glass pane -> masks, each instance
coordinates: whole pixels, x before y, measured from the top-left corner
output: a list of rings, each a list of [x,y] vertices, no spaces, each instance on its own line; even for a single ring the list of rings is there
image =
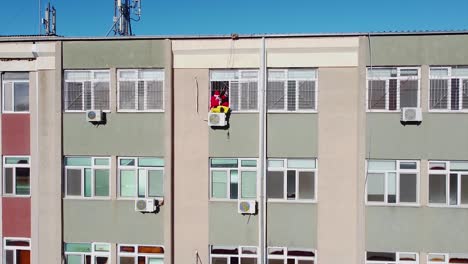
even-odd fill
[[[94,251],[99,252],[110,252],[110,245],[108,244],[95,244],[94,247]]]
[[[30,245],[29,241],[28,240],[18,239],[6,239],[5,243],[7,247],[8,246],[26,247],[29,247]]]
[[[440,254],[429,254],[428,257],[429,261],[434,262],[445,262],[446,257],[444,256],[446,255]]]
[[[236,159],[211,159],[211,167],[214,168],[220,167],[225,168],[237,168],[238,166],[238,160]]]
[[[89,157],[66,157],[65,160],[65,165],[68,166],[91,166],[91,158]]]
[[[444,175],[440,175],[433,174],[429,175],[429,202],[432,203],[441,203],[445,204],[446,202],[446,176]]]
[[[31,263],[30,250],[17,250],[16,255],[16,264],[29,264]]]
[[[285,263],[284,260],[274,259],[269,259],[268,262],[268,264],[283,264]]]
[[[154,110],[163,109],[164,99],[163,85],[163,81],[147,81],[147,109],[150,110]]]
[[[382,173],[369,173],[367,179],[367,200],[370,202],[384,202],[385,184],[385,175]]]
[[[314,264],[314,260],[298,260],[298,264]]]
[[[151,257],[149,258],[148,259],[148,264],[164,264],[164,259],[162,258],[155,258]]]
[[[289,199],[293,200],[296,199],[296,172],[294,171],[288,170],[287,173],[287,197],[288,201]]]
[[[94,161],[94,165],[104,166],[108,166],[109,164],[109,159],[107,158],[95,158]]]
[[[368,83],[368,109],[385,109],[386,107],[386,81],[384,80],[369,80]]]
[[[30,169],[28,168],[16,168],[16,194],[19,195],[29,195],[30,193]]]
[[[128,110],[134,110],[136,109],[135,102],[136,104],[135,97],[135,88],[136,82],[134,81],[119,81],[119,109]]]
[[[236,170],[231,170],[230,173],[230,199],[238,199],[238,190],[239,178],[238,171]]]
[[[257,248],[255,247],[242,247],[241,249],[241,253],[245,255],[249,255],[251,254],[255,255],[257,252]]]
[[[241,171],[241,198],[256,198],[256,178],[257,172],[255,171]]]
[[[135,166],[135,159],[120,159],[119,165],[120,164],[122,166]]]
[[[27,157],[6,157],[5,159],[5,163],[8,164],[29,164],[29,158]]]
[[[271,168],[282,168],[284,165],[284,161],[282,160],[268,160],[268,167]]]
[[[6,168],[4,169],[5,173],[4,187],[5,193],[6,194],[13,194],[13,181],[14,183],[13,176],[13,168]]]
[[[284,197],[284,172],[282,171],[268,171],[267,174],[267,178],[266,182],[267,186],[267,196],[268,198],[279,199],[283,199]]]
[[[288,70],[288,78],[291,79],[315,79],[316,77],[316,70],[312,69],[292,69]]]
[[[136,192],[135,171],[131,170],[121,170],[120,173],[120,196],[123,197],[134,197],[136,196]]]
[[[105,169],[99,169],[95,170],[95,196],[99,196],[104,197],[109,196],[109,170]]]
[[[145,79],[156,80],[163,80],[164,78],[164,72],[163,70],[151,69],[143,69],[138,71],[139,78]]]
[[[430,82],[430,109],[447,109],[448,107],[448,80],[446,79],[431,79]]]
[[[285,108],[285,82],[283,81],[270,81],[268,82],[267,93],[267,106],[269,110],[284,110]]]
[[[315,199],[315,173],[313,172],[308,172],[300,171],[299,174],[299,199]]]
[[[228,264],[228,259],[224,257],[212,257],[212,262],[210,263],[215,264]]]
[[[417,202],[417,175],[415,174],[400,174],[400,202],[404,202],[413,203]]]
[[[377,160],[369,160],[368,163],[368,170],[396,170],[396,163],[395,161]]]
[[[256,167],[257,165],[257,161],[255,160],[242,160],[241,163],[241,167]]]
[[[66,260],[67,258],[67,264],[80,264],[84,263],[82,261],[82,256],[78,255],[67,255]]]
[[[296,109],[296,81],[288,81],[287,84],[287,110],[290,111],[295,111]]]
[[[5,82],[4,85],[4,95],[3,97],[4,111],[13,111],[13,103],[12,105],[13,99],[13,83],[9,82]]]
[[[14,264],[14,251],[12,250],[5,250],[6,254],[5,258],[6,262],[6,264]]]
[[[450,163],[450,170],[455,171],[468,171],[468,162],[452,161]]]
[[[138,246],[138,252],[141,253],[150,253],[157,254],[164,253],[164,249],[162,247],[152,246]]]
[[[396,261],[396,255],[395,253],[379,252],[367,252],[367,260],[378,261]]]
[[[95,264],[109,264],[109,258],[107,257],[95,257]]]
[[[148,170],[148,176],[149,186],[148,195],[151,197],[163,197],[164,195],[163,186],[163,171],[161,170]]]
[[[14,111],[17,112],[29,111],[29,83],[25,82],[16,82],[14,85]]]
[[[298,83],[299,87],[298,96],[298,109],[301,110],[311,110],[315,109],[315,81],[299,81]]]
[[[145,170],[138,170],[138,197],[145,197],[146,193],[146,179],[147,171]]]
[[[466,175],[461,175],[461,204],[468,204],[468,175],[464,174]]]
[[[399,260],[402,261],[416,261],[417,257],[417,254],[413,253],[400,253],[399,256]]]
[[[84,196],[87,197],[91,197],[92,195],[92,176],[91,169],[87,168],[84,171],[85,174],[84,179]]]
[[[137,71],[135,70],[120,70],[118,71],[119,77],[119,79],[136,79],[138,78]]]
[[[457,205],[458,203],[458,175],[456,174],[450,174],[450,187],[449,185],[450,194],[449,192],[450,198],[450,205]]]
[[[241,258],[241,260],[240,264],[255,264],[257,263],[257,259],[255,258]]]
[[[400,107],[417,107],[418,105],[418,80],[400,80]]]
[[[119,252],[127,252],[132,253],[130,252],[135,252],[135,247],[133,246],[120,246],[119,248]]]
[[[388,173],[387,178],[387,190],[388,194],[387,201],[389,203],[396,203],[396,173]]]
[[[287,159],[287,164],[288,168],[309,169],[315,169],[316,167],[316,160],[314,159],[289,159],[288,161]]]
[[[120,259],[119,264],[136,264],[135,262],[135,258],[133,257],[121,257],[120,256],[119,261]]]
[[[67,195],[72,196],[81,196],[81,184],[82,178],[81,173],[81,169],[67,169]]]
[[[91,252],[92,250],[91,244],[89,243],[66,243],[65,246],[65,252],[80,252],[78,253],[85,252]]]
[[[79,111],[83,110],[83,83],[81,82],[67,82],[65,83],[64,94],[64,106],[65,110],[79,110]]]
[[[94,109],[106,110],[109,109],[109,82],[98,82],[94,83]]]
[[[430,170],[446,170],[447,167],[445,162],[430,162],[429,165]]]
[[[143,167],[163,167],[164,165],[164,159],[158,158],[147,157],[143,157],[138,159],[138,166]]]
[[[212,171],[212,197],[215,198],[227,198],[227,172],[225,171]]]
[[[415,162],[400,162],[400,169],[417,169],[417,163]]]

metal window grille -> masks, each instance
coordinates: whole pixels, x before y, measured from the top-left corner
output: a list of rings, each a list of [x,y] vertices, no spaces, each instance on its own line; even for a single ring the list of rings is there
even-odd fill
[[[103,110],[110,110],[110,83],[109,71],[65,71],[64,96],[64,109],[67,111],[82,111],[94,109]]]
[[[404,107],[419,107],[420,103],[419,102],[420,91],[419,87],[420,83],[420,72],[419,68],[368,68],[367,75],[367,109],[370,110],[393,111],[397,111]]]
[[[430,110],[445,111],[464,111],[468,110],[468,67],[432,67],[430,70],[430,89],[429,104]]]
[[[214,96],[217,91],[222,96],[222,102],[229,106],[234,111],[258,111],[258,70],[215,70],[210,73],[210,81],[211,85],[210,90],[210,97]]]
[[[164,110],[164,70],[148,69],[139,69],[137,70],[119,70],[118,75],[119,80],[118,81],[118,109],[122,111],[160,111]]]

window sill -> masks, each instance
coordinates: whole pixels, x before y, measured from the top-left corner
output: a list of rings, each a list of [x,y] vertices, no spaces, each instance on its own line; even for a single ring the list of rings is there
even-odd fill
[[[318,112],[317,110],[303,111],[276,111],[270,110],[266,112],[269,114],[317,114]]]
[[[373,207],[401,207],[418,208],[422,206],[418,203],[419,204],[394,204],[376,203],[367,203],[366,201],[366,206]]]
[[[6,198],[31,198],[31,195],[9,195],[3,194],[3,196],[1,197]]]
[[[439,204],[441,205],[437,204],[428,204],[427,207],[432,208],[440,208],[457,209],[468,209],[468,205],[453,205]]]
[[[1,113],[6,114],[30,114],[30,111],[17,112],[13,111],[9,112],[11,111],[4,111]]]
[[[428,113],[445,114],[468,114],[468,110],[429,110]]]
[[[63,110],[63,113],[86,113],[86,111],[91,111],[91,109],[89,110]],[[111,110],[102,110],[102,112],[107,113],[111,113]],[[92,110],[96,110],[98,109],[94,109]]]
[[[163,113],[166,111],[164,110],[117,110],[117,113]]]
[[[290,204],[316,204],[318,203],[317,200],[293,200],[275,199],[267,199],[267,202],[270,203],[281,204],[279,203]]]
[[[366,109],[366,112],[369,113],[401,113],[401,109],[395,110],[372,110]]]
[[[73,197],[67,196],[69,197],[63,197],[64,200],[87,200],[92,201],[96,200],[101,201],[108,201],[112,199],[109,197]]]

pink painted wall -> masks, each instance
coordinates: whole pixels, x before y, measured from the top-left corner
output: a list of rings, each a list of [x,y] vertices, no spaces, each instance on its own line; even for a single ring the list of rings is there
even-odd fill
[[[30,155],[30,114],[2,114],[2,151],[3,155]]]
[[[31,235],[31,198],[25,198],[3,197],[2,200],[3,220],[3,237],[24,237],[29,238]]]

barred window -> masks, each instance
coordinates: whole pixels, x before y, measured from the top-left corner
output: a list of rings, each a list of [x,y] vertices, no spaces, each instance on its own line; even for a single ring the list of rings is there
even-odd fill
[[[431,67],[430,72],[430,93],[429,104],[430,110],[443,111],[468,111],[468,67]]]
[[[210,82],[211,86],[210,93],[211,101],[210,108],[216,107],[217,105],[221,105],[229,107],[234,111],[258,111],[258,70],[213,70],[210,74]],[[213,100],[216,96],[219,100]],[[213,102],[217,102],[215,106]]]
[[[404,68],[394,67],[392,68],[368,68],[367,73],[367,110],[388,111],[398,111],[404,107],[420,107],[420,102],[419,98],[420,94],[420,68]]]
[[[109,100],[110,96],[110,77],[109,70],[86,70],[72,71],[68,70],[64,72],[65,81],[64,86],[64,107],[65,111],[75,111],[98,110],[108,111],[110,108]]]
[[[138,69],[132,70],[126,69],[118,71],[118,107],[119,111],[160,111],[164,109],[164,71],[155,69]]]
[[[269,111],[311,111],[316,110],[317,94],[317,71],[314,69],[270,69],[268,73],[267,100],[267,106]]]

